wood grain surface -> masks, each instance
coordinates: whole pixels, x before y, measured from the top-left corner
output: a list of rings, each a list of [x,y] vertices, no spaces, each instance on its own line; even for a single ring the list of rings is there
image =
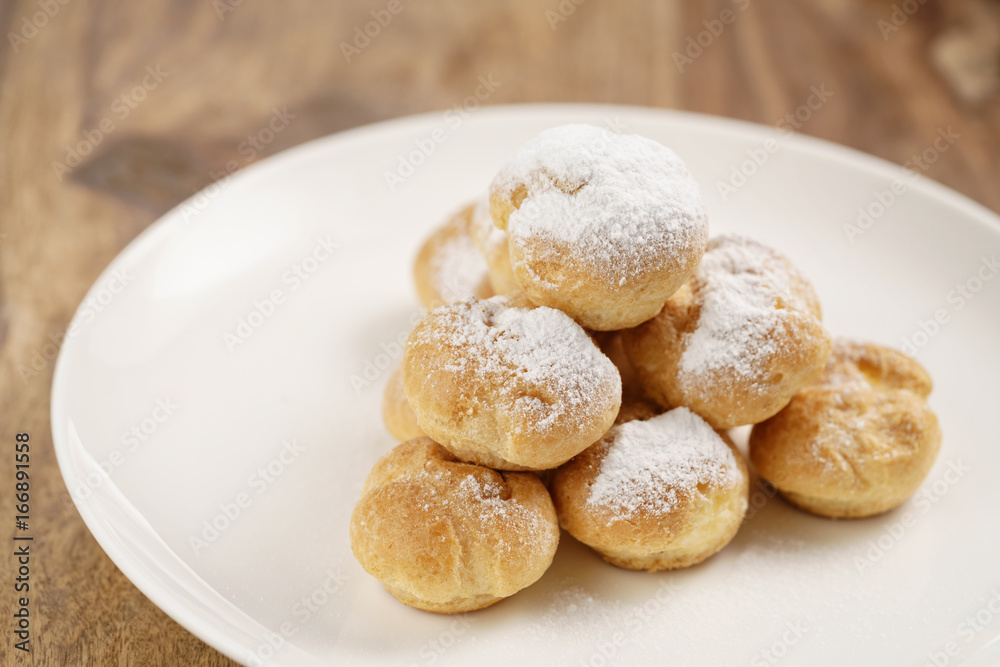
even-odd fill
[[[0,521],[4,540],[14,535],[13,446],[16,432],[31,433],[32,652],[15,651],[9,628],[14,607],[12,547],[0,555],[3,664],[13,665],[222,665],[231,663],[166,616],[131,585],[94,541],[68,497],[53,454],[48,407],[55,356],[71,315],[106,263],[159,215],[225,172],[315,137],[381,119],[454,106],[473,91],[481,75],[501,82],[489,104],[559,101],[617,103],[686,109],[773,125],[806,101],[814,85],[835,93],[799,130],[903,164],[930,146],[939,130],[950,128],[960,136],[924,173],[1000,212],[1000,4],[990,0],[657,0],[398,0],[401,11],[356,53],[341,47],[388,2],[265,2],[261,0],[93,0],[1,0],[0,13],[0,222]],[[246,138],[266,124],[277,109],[296,116],[269,144],[247,149]]]

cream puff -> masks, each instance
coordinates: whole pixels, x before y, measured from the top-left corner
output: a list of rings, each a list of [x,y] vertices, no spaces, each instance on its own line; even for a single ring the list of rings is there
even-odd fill
[[[635,135],[618,135],[590,125],[566,125],[546,130],[520,148],[501,168],[490,185],[490,210],[495,225],[506,232],[514,278],[532,302],[562,310],[588,329],[608,331],[636,326],[657,314],[667,298],[685,282],[703,255],[708,237],[708,223],[697,183],[677,154],[653,140]]]
[[[760,475],[774,486],[791,503],[814,514],[834,518],[860,518],[883,513],[903,503],[924,481],[939,451],[942,436],[938,421],[926,402],[932,388],[931,377],[915,360],[896,350],[873,344],[838,339],[820,381],[803,388],[780,413],[753,428],[750,439],[750,458]]]
[[[404,392],[422,430],[461,459],[499,469],[516,470],[544,470],[560,465],[600,438],[614,422],[621,403],[621,381],[615,365],[602,353],[578,324],[561,312],[550,308],[528,306],[512,297],[496,297],[486,300],[472,299],[434,310],[411,331],[404,353],[402,372]]]
[[[659,314],[651,320],[622,334],[624,347],[648,396],[665,407],[684,406],[698,413],[715,428],[728,428],[761,422],[784,408],[798,390],[819,378],[830,354],[831,340],[822,323],[820,303],[809,281],[786,257],[764,245],[742,236],[726,235],[712,239],[703,260],[689,281],[668,300]]]
[[[550,489],[561,524],[573,537],[596,550],[609,563],[627,569],[655,571],[687,567],[701,562],[724,547],[735,536],[748,506],[748,473],[744,460],[727,436],[712,429],[704,420],[685,408],[678,408],[646,420],[637,419],[615,426],[599,441],[550,475]]]
[[[456,460],[448,451],[428,438],[418,438],[399,445],[377,463],[367,478],[350,520],[350,539],[353,552],[364,569],[382,583],[386,590],[406,605],[437,613],[458,613],[484,608],[516,593],[541,577],[553,560],[560,534],[552,501],[543,484],[534,474],[496,471]]]

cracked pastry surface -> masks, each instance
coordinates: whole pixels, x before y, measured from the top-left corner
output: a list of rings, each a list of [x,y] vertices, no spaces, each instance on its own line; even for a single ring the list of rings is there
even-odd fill
[[[419,438],[401,444],[377,462],[367,478],[350,520],[350,539],[353,552],[364,569],[382,583],[386,590],[406,605],[437,613],[458,613],[487,607],[534,583],[550,566],[558,544],[559,528],[551,498],[540,480],[533,473],[501,472],[460,461],[430,438]]]
[[[921,365],[901,352],[874,344],[837,338],[829,363],[819,381],[801,390],[780,413],[753,428],[750,439],[750,457],[757,470],[794,505],[812,513],[833,518],[858,518],[879,514],[898,506],[916,491],[928,473],[940,449],[941,433],[937,418],[925,402],[932,389],[932,381]]]

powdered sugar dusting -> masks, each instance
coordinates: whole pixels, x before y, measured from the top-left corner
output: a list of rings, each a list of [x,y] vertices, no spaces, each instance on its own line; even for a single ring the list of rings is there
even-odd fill
[[[444,296],[446,302],[454,302],[475,294],[480,285],[487,279],[488,268],[485,260],[473,242],[469,235],[463,233],[449,237],[440,245],[430,261],[431,277],[432,285],[438,293]]]
[[[415,480],[421,481],[420,486],[436,497],[424,505],[425,511],[433,507],[441,513],[464,518],[468,525],[479,531],[484,526],[515,526],[516,530],[498,531],[492,534],[494,552],[501,555],[513,553],[514,549],[521,551],[526,547],[537,548],[541,546],[552,547],[559,537],[551,522],[546,520],[537,510],[526,506],[508,494],[501,484],[470,473],[463,475],[454,471],[438,469],[434,470],[422,470],[414,475]],[[437,491],[444,488],[444,494]]]
[[[581,327],[565,314],[552,308],[540,307],[531,309],[510,307],[508,297],[495,297],[485,300],[470,299],[433,312],[440,325],[433,328],[435,344],[453,348],[445,369],[456,374],[473,373],[487,385],[496,387],[500,394],[494,401],[514,407],[514,412],[528,418],[514,420],[531,424],[539,431],[544,431],[556,425],[581,422],[593,413],[593,406],[620,385],[617,369],[595,346]],[[419,335],[430,336],[429,329]]]
[[[547,640],[579,642],[581,646],[586,646],[597,633],[605,632],[608,628],[623,625],[623,621],[635,611],[619,600],[602,598],[580,585],[569,585],[552,594],[548,599],[548,605],[534,623],[525,629],[539,639]]]
[[[573,245],[595,274],[616,285],[663,271],[704,246],[707,235],[707,219],[696,181],[675,153],[655,141],[636,135],[617,135],[590,125],[566,125],[545,131],[523,146],[498,173],[490,188],[509,195],[525,184],[528,198],[510,216],[506,229],[512,245],[526,248],[532,238],[553,239],[557,245]]]
[[[648,420],[627,422],[613,428],[610,434],[609,448],[588,496],[588,504],[611,507],[620,515],[629,516],[641,511],[659,514],[668,513],[679,508],[685,497],[697,492],[700,485],[709,484],[718,488],[730,488],[740,483],[741,471],[733,452],[718,434],[701,418],[686,408],[678,408]]]
[[[714,371],[725,370],[726,374],[751,382],[761,381],[767,359],[780,352],[781,338],[775,334],[791,309],[802,312],[809,311],[809,305],[799,297],[793,287],[794,269],[774,251],[752,240],[734,235],[726,235],[713,239],[695,275],[695,290],[702,303],[697,328],[685,338],[679,381],[685,384]]]

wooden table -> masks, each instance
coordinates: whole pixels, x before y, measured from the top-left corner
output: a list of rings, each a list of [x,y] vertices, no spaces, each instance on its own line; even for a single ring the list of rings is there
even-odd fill
[[[0,50],[0,420],[4,454],[0,470],[0,516],[13,534],[14,434],[27,431],[31,435],[32,653],[11,650],[13,549],[2,549],[3,662],[18,665],[219,665],[231,662],[178,626],[134,588],[96,544],[69,499],[52,453],[49,400],[56,345],[86,290],[109,261],[157,216],[219,176],[234,159],[240,166],[309,139],[380,119],[451,107],[471,93],[481,75],[502,82],[487,102],[584,101],[679,108],[774,124],[808,100],[812,86],[824,86],[834,94],[798,131],[858,148],[902,165],[931,145],[940,129],[961,135],[924,173],[1000,212],[1000,3],[988,0],[812,0],[475,0],[270,3],[250,0],[91,2],[80,0],[16,0],[0,3],[0,26],[8,41]],[[245,143],[275,112],[285,109],[296,117],[265,146]],[[379,17],[384,22],[366,42],[356,34]]]

